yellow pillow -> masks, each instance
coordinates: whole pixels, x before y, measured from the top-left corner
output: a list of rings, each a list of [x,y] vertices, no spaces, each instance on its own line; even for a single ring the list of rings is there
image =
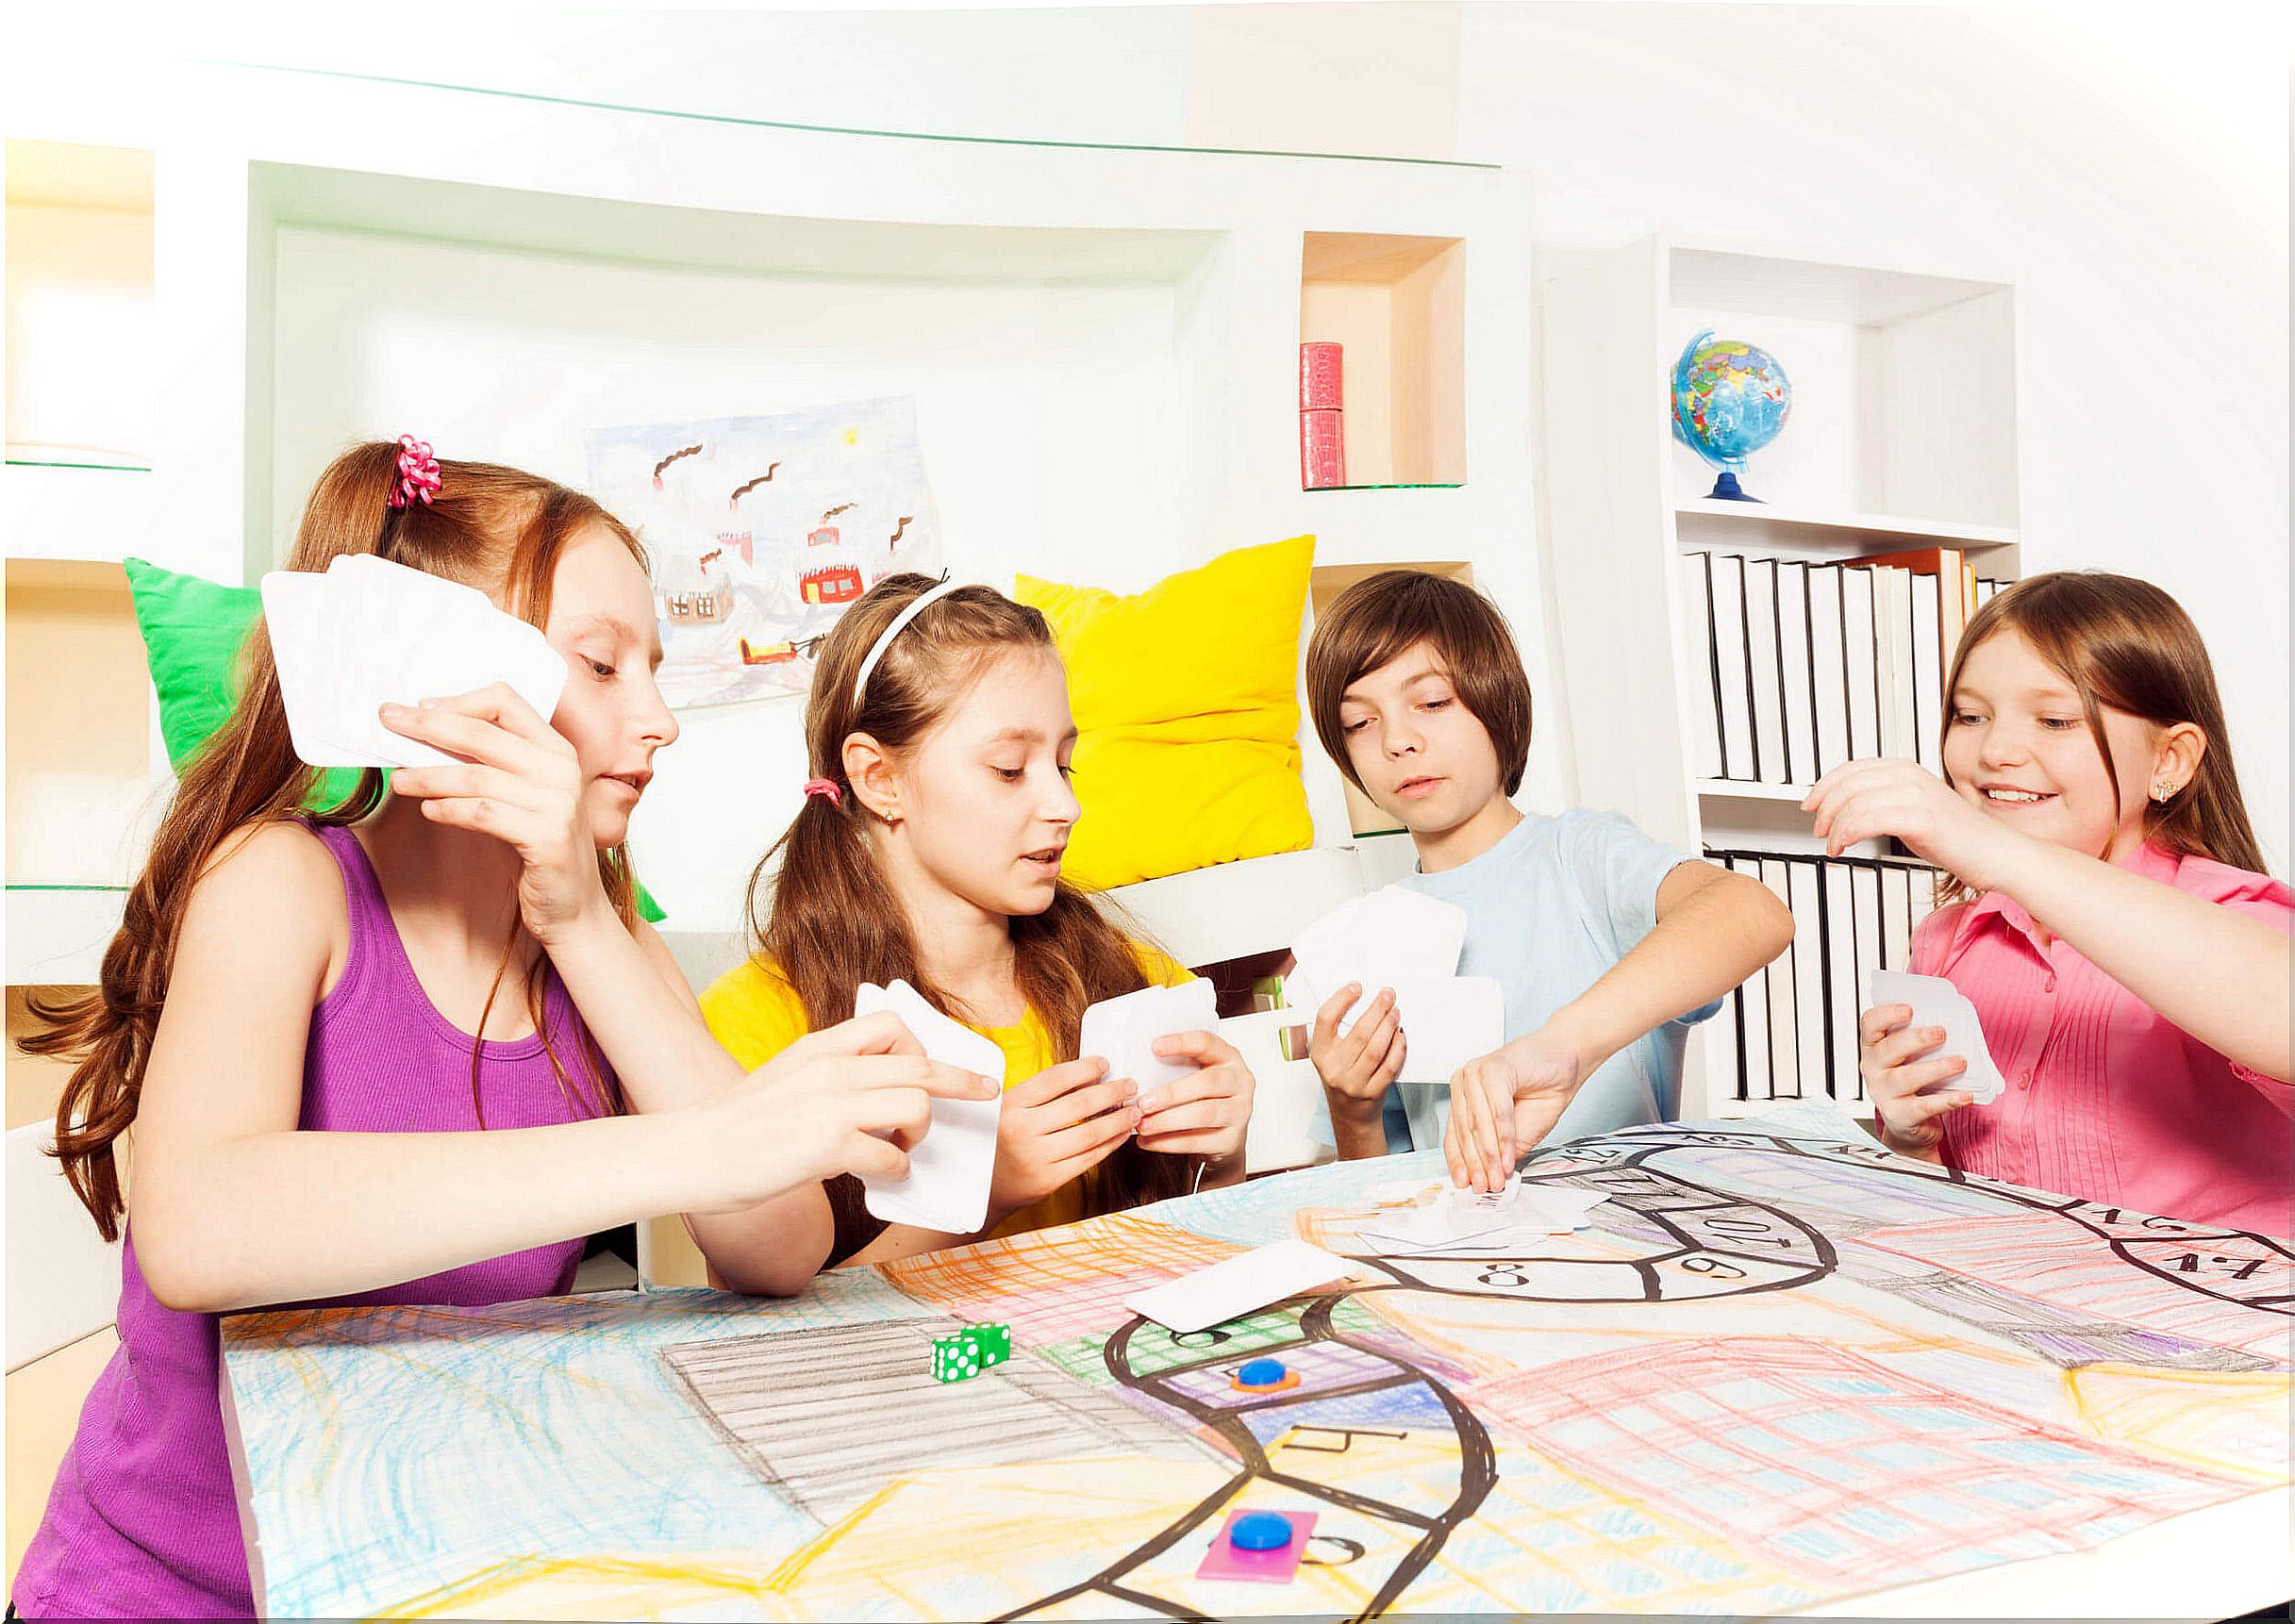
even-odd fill
[[[1014,595],[1047,615],[1064,660],[1079,740],[1073,759],[1084,812],[1070,845],[1065,871],[1079,884],[1105,888],[1231,860],[1305,848],[1313,839],[1297,744],[1298,638],[1313,558],[1312,536],[1230,552],[1131,597],[1020,575]]]

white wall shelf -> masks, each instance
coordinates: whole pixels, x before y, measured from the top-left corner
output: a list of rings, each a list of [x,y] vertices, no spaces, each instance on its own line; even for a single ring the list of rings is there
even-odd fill
[[[1804,785],[1779,785],[1731,780],[1701,779],[1695,783],[1696,792],[1701,798],[1719,801],[1738,800],[1782,803],[1796,805],[1807,796],[1810,787]]]
[[[117,563],[130,555],[164,562],[170,551],[169,536],[156,519],[151,471],[94,466],[64,466],[11,461],[0,467],[0,550],[9,559]]]
[[[121,925],[126,892],[125,887],[53,887],[10,886],[6,888],[6,971],[8,986],[93,986],[99,978],[102,956]]]
[[[1319,846],[1308,850],[1241,860],[1115,888],[1106,895],[1181,963],[1198,967],[1288,947],[1299,929],[1364,889],[1363,870],[1353,846]]]
[[[1676,502],[1674,509],[1677,534],[1684,547],[1712,544],[1739,548],[1749,545],[1829,550],[1933,544],[1975,551],[2015,546],[2020,537],[2013,527],[1876,513],[1812,511],[1768,505],[1700,498]]]

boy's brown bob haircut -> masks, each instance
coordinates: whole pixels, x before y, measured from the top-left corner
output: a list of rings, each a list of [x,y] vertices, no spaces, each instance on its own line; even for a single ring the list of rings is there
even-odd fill
[[[1422,641],[1436,653],[1460,700],[1489,734],[1508,796],[1518,791],[1525,772],[1532,725],[1532,699],[1529,684],[1506,621],[1485,596],[1462,583],[1418,570],[1394,570],[1371,576],[1347,588],[1317,621],[1308,645],[1305,678],[1310,712],[1322,745],[1350,781],[1363,787],[1350,759],[1339,720],[1341,698],[1350,685]]]

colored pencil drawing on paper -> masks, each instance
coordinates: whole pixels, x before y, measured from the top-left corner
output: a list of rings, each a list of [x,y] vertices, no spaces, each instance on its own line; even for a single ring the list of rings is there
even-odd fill
[[[910,399],[886,398],[766,415],[593,429],[585,436],[590,487],[608,509],[636,530],[649,553],[664,657],[657,678],[673,707],[710,705],[807,691],[817,644],[851,604],[887,574],[909,571],[940,573],[940,538]]]
[[[1890,1156],[1829,1108],[1809,1103],[1750,1121],[1632,1129],[1541,1152],[1524,1180],[1605,1195],[1589,1227],[1507,1258],[1390,1256],[1356,1238],[1372,1185],[1442,1175],[1437,1154],[1322,1168],[872,1270],[839,1270],[790,1302],[687,1291],[446,1309],[328,1310],[243,1316],[225,1323],[226,1373],[250,1489],[264,1605],[274,1615],[1019,1618],[1517,1611],[1765,1613],[2096,1544],[2168,1516],[2285,1483],[2295,1248],[1975,1180]],[[1359,1278],[1206,1332],[1177,1336],[1121,1307],[1140,1287],[1288,1235],[1363,1260]],[[1236,1510],[1315,1512],[1298,1574],[1282,1586],[1197,1579],[1212,1533]],[[964,1383],[930,1379],[930,1339],[980,1320],[1012,1326],[1014,1359]],[[1235,1371],[1270,1356],[1296,1378],[1277,1391],[1246,1391]]]

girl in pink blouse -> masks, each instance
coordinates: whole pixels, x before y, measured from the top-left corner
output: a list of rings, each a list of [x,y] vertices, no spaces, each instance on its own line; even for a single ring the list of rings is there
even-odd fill
[[[2194,624],[2170,595],[2139,580],[2094,572],[2037,575],[2001,593],[1971,617],[1948,678],[1941,780],[1907,760],[1853,761],[1824,775],[1804,804],[1833,855],[1857,841],[1891,835],[1945,871],[1938,907],[1915,933],[1912,969],[1949,977],[1974,1005],[2006,1089],[1987,1107],[1949,1083],[1967,1069],[1964,1056],[1937,1054],[1943,1029],[1911,1026],[1908,1005],[1879,1005],[1862,1014],[1863,1073],[1884,1142],[1903,1154],[2162,1217],[2295,1235],[2295,1090],[2290,1090],[2289,887],[2267,875],[2237,787],[2212,668]]]

